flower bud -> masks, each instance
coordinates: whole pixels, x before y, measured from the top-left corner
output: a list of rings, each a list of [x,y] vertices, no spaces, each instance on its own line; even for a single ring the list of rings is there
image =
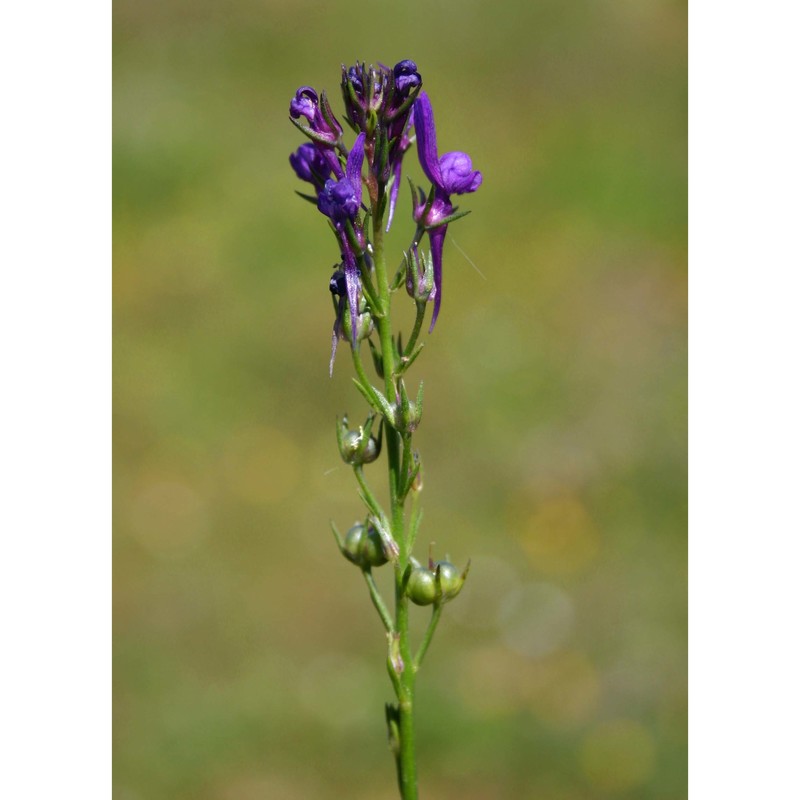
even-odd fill
[[[417,65],[412,60],[403,60],[396,64],[393,69],[394,83],[395,89],[398,95],[404,98],[408,96],[412,90],[422,84],[422,80],[420,75],[417,70]]]
[[[372,525],[367,526],[357,523],[345,535],[342,548],[343,555],[350,561],[363,569],[380,566],[387,563],[388,559],[384,551],[383,544],[380,534]]]
[[[436,600],[438,592],[435,573],[426,567],[418,566],[411,569],[406,586],[406,595],[416,604],[422,606],[429,605]]]

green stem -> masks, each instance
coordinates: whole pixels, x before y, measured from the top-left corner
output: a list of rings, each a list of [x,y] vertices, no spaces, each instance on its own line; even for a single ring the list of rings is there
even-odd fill
[[[355,347],[351,345],[351,350],[355,371],[365,390],[372,399],[374,409],[380,409],[381,405],[379,400],[376,395],[370,380],[366,373],[360,354],[360,343],[357,343]]]
[[[395,686],[398,701],[399,721],[399,750],[397,756],[398,781],[401,797],[405,800],[418,800],[417,784],[413,709],[414,705],[415,675],[409,641],[409,602],[404,590],[403,577],[410,558],[409,543],[405,528],[404,499],[401,493],[404,477],[402,473],[403,450],[410,446],[410,441],[403,441],[401,435],[386,421],[385,433],[389,466],[389,484],[392,515],[392,535],[399,545],[399,555],[395,568],[395,631],[399,638],[399,651],[403,666]],[[374,214],[373,219],[373,242],[376,283],[382,312],[376,320],[380,339],[387,398],[390,404],[397,401],[395,382],[396,369],[394,344],[392,339],[390,290],[384,251],[382,215]]]
[[[394,627],[391,615],[384,602],[379,592],[373,576],[370,569],[364,569],[363,573],[368,586],[373,604],[378,612],[385,627],[387,632],[391,633],[394,631]]]
[[[419,507],[419,491],[412,491],[412,505],[408,539],[408,549],[410,554],[413,550],[422,515],[421,509]]]
[[[436,603],[433,608],[433,612],[423,639],[413,663],[414,672],[418,670],[423,660],[432,639],[441,616],[443,605],[442,603]]]
[[[420,333],[424,319],[427,304],[424,302],[416,302],[416,316],[414,326],[409,340],[405,348],[403,355],[407,358],[413,351]]]
[[[385,518],[385,514],[383,510],[366,482],[363,472],[363,466],[355,466],[354,473],[367,505],[371,511],[379,517],[382,523]]]

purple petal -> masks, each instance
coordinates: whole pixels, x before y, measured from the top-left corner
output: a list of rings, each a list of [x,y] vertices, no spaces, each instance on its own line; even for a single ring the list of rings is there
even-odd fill
[[[336,176],[338,181],[344,177],[344,173],[335,150],[331,147],[322,147],[321,152],[331,170]]]
[[[427,94],[423,89],[414,103],[414,122],[417,138],[419,160],[423,170],[430,181],[441,188],[442,178],[438,157],[435,126],[432,108]]]
[[[331,179],[327,180],[318,196],[318,209],[325,215],[335,222],[340,223],[347,219],[355,219],[360,209],[360,201],[356,194],[356,189],[346,177],[337,182]],[[360,196],[360,186],[358,192]]]
[[[475,192],[482,182],[481,172],[472,170],[472,162],[468,154],[458,151],[444,154],[439,162],[442,178],[442,186],[447,194],[461,194]]]
[[[356,344],[359,291],[359,276],[358,269],[354,255],[348,245],[345,250],[344,270],[347,288],[348,305],[349,305],[351,320],[352,343],[355,348]]]
[[[361,173],[364,157],[365,134],[362,131],[357,138],[348,156],[346,167],[346,176],[355,191],[355,196],[360,207],[362,194],[362,178]]]
[[[331,172],[329,164],[317,148],[312,143],[304,143],[289,158],[290,164],[300,179],[314,184],[317,180],[326,181]]]
[[[399,191],[399,187],[401,182],[402,160],[398,157],[393,169],[393,175],[394,181],[390,193],[388,215],[388,220],[385,231],[389,232]]]
[[[447,224],[440,227],[432,229],[428,233],[434,270],[434,306],[429,333],[433,331],[439,313],[442,296],[442,265],[443,245],[447,228]]]

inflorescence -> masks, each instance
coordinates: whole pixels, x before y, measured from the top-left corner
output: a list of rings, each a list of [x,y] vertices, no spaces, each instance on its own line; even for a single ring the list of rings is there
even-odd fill
[[[452,196],[475,192],[482,183],[482,173],[473,169],[469,154],[456,150],[439,156],[433,110],[415,62],[404,59],[391,68],[360,63],[348,68],[342,65],[341,86],[347,123],[357,136],[349,150],[344,142],[344,129],[334,114],[324,91],[319,94],[309,86],[300,86],[290,104],[290,120],[310,139],[288,158],[298,177],[312,185],[315,195],[300,195],[314,203],[327,218],[339,245],[341,262],[330,282],[336,308],[331,369],[338,339],[349,339],[353,345],[371,333],[369,307],[375,278],[368,219],[371,215],[386,216],[386,232],[391,227],[399,192],[404,157],[416,137],[420,166],[432,185],[427,195],[411,183],[413,219],[417,227],[403,265],[407,290],[414,300],[435,303],[429,331],[433,331],[442,301],[442,254],[448,224],[466,213],[458,211],[451,201]],[[418,248],[423,235],[428,234],[430,253],[427,259],[419,255]],[[349,314],[349,326],[344,323],[345,305]],[[364,189],[370,205],[365,204]]]

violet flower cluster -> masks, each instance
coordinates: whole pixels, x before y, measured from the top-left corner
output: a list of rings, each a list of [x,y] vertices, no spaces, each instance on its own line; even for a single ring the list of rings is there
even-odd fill
[[[397,762],[398,783],[403,800],[418,800],[413,722],[416,675],[435,632],[445,604],[453,600],[462,589],[470,563],[461,571],[448,560],[416,559],[413,550],[421,519],[422,460],[412,440],[423,416],[423,382],[412,399],[406,386],[407,373],[423,348],[419,340],[429,303],[433,303],[429,333],[434,329],[442,301],[443,247],[448,225],[466,214],[453,205],[454,196],[472,193],[481,186],[482,176],[466,153],[457,150],[439,155],[433,110],[415,63],[405,59],[392,67],[357,64],[342,68],[341,86],[346,122],[355,137],[348,147],[343,126],[335,116],[326,95],[306,85],[298,89],[290,104],[290,120],[308,139],[288,159],[298,177],[312,187],[310,192],[298,194],[318,207],[335,238],[339,257],[329,282],[334,308],[331,373],[338,341],[348,341],[356,374],[353,382],[371,407],[365,423],[351,431],[346,416],[337,423],[337,440],[342,461],[353,469],[367,514],[342,536],[331,523],[341,554],[361,570],[388,640],[387,667],[398,703],[385,706],[390,745]],[[421,170],[432,184],[427,194],[410,180],[414,231],[393,278],[387,270],[385,238],[394,221],[405,156],[416,140]],[[407,338],[392,329],[392,295],[403,286],[414,303],[417,317]],[[371,489],[363,468],[379,460],[383,448],[388,462],[389,504],[385,509]],[[409,603],[431,608],[430,622],[415,653],[410,644]],[[373,578],[372,570],[391,563],[394,573],[394,611],[392,615]],[[363,341],[368,345],[381,388],[372,385],[361,356]],[[420,248],[427,234],[428,253]]]
[[[341,264],[336,268],[344,274],[345,297],[335,291],[337,314],[334,326],[332,365],[337,340],[345,338],[344,328],[348,327],[351,344],[356,345],[359,329],[358,320],[366,284],[374,270],[366,218],[372,215],[386,216],[385,232],[391,228],[401,181],[404,157],[416,137],[420,164],[432,187],[428,195],[412,186],[413,218],[417,225],[406,262],[417,260],[420,238],[427,232],[433,268],[433,286],[424,299],[434,303],[430,332],[434,327],[441,307],[443,246],[449,222],[461,216],[452,202],[452,196],[475,192],[482,183],[482,174],[473,168],[469,155],[457,150],[439,156],[433,111],[429,97],[422,89],[422,79],[413,60],[402,60],[391,69],[382,65],[376,68],[359,63],[349,68],[342,66],[341,86],[347,124],[357,135],[350,149],[345,145],[343,128],[332,110],[326,94],[306,85],[298,89],[290,104],[290,120],[310,139],[288,158],[297,176],[313,186],[314,195],[302,194],[328,218],[339,247]],[[344,305],[349,310],[349,325],[343,325]],[[419,299],[411,289],[410,267],[407,284],[413,299]],[[369,196],[369,209],[364,201],[364,188]]]

